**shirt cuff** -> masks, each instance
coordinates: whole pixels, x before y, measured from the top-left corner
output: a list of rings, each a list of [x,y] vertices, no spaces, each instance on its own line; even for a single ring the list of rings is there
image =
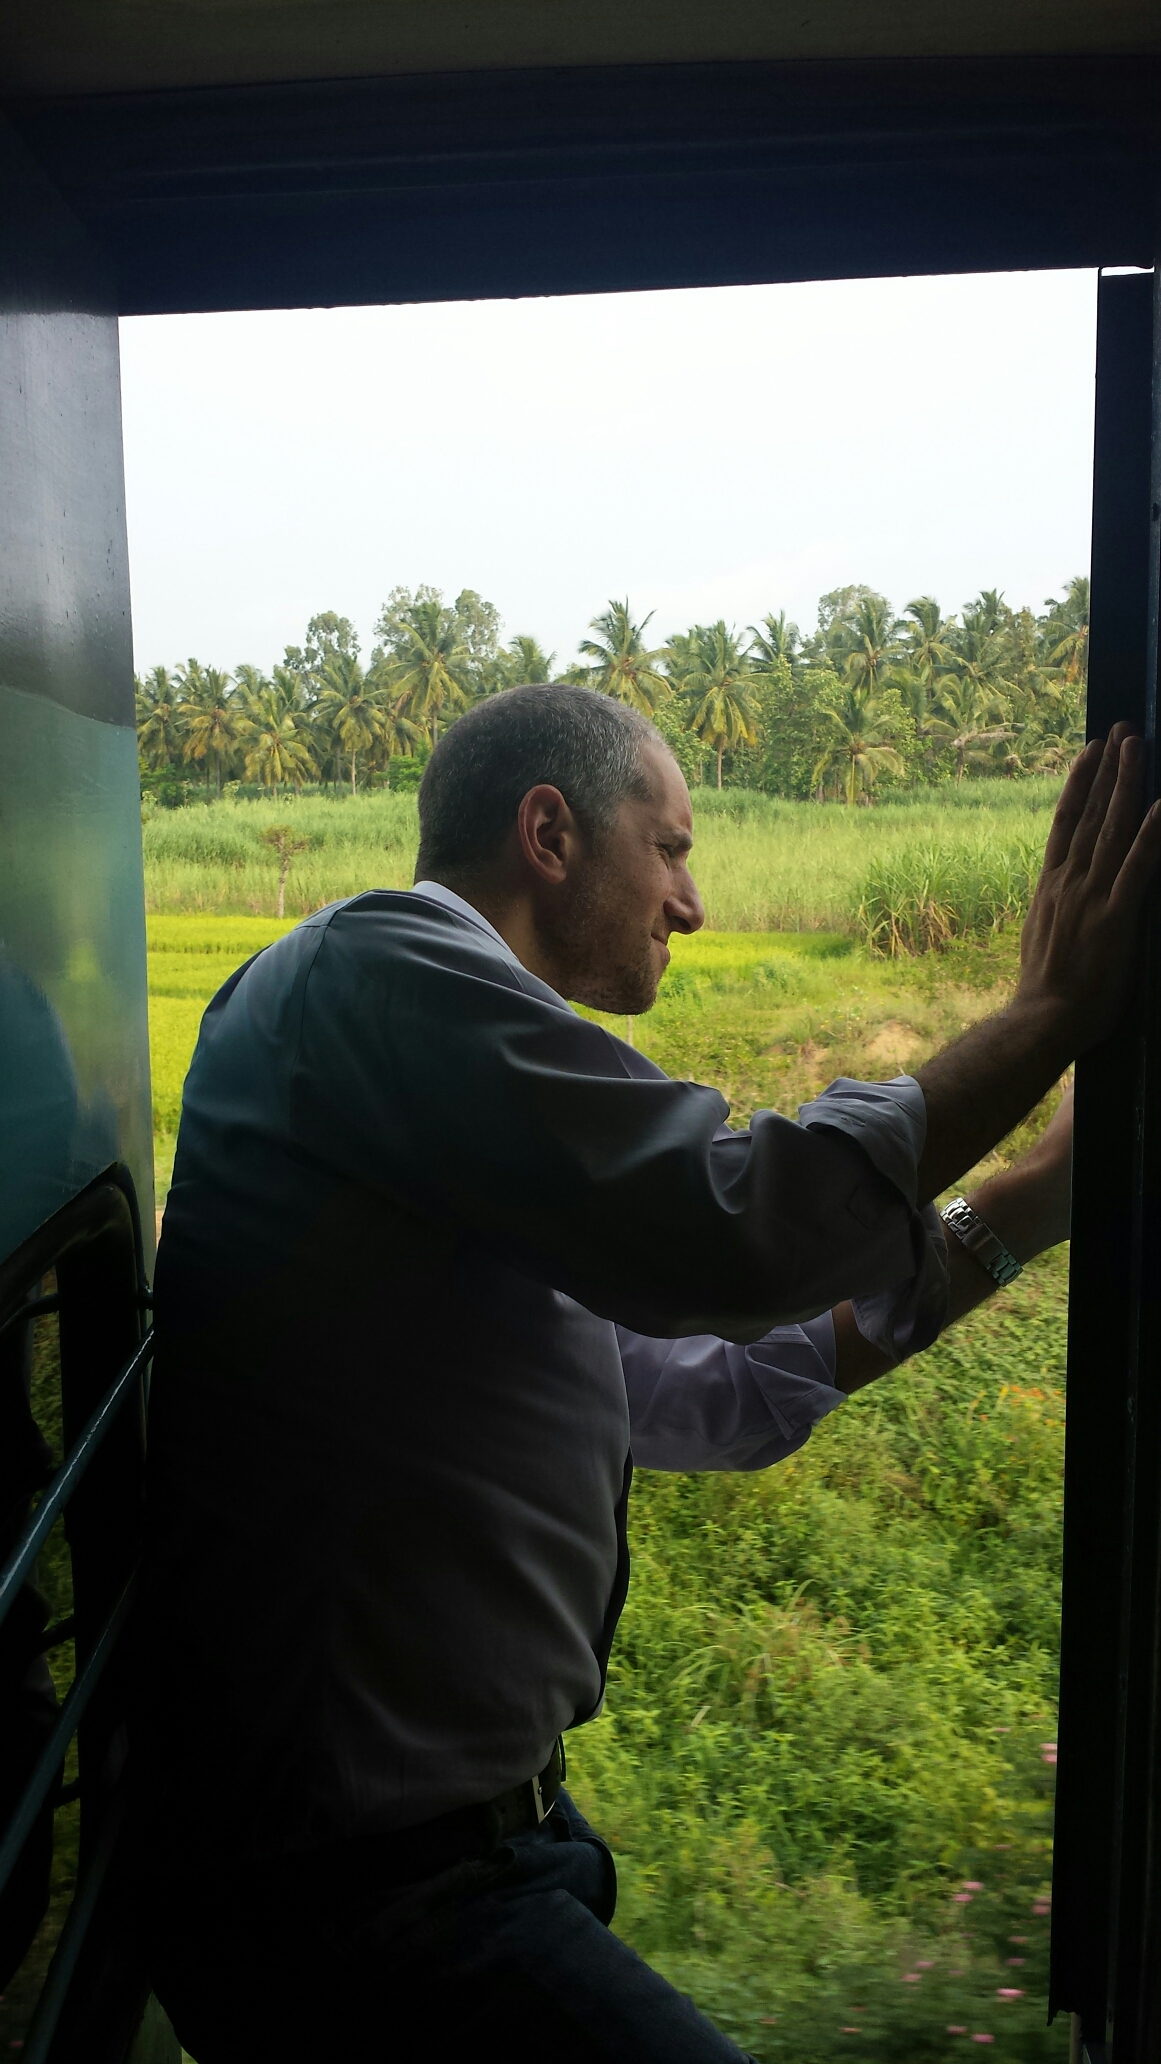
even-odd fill
[[[852,1298],[852,1311],[860,1333],[895,1365],[931,1346],[947,1322],[950,1285],[946,1241],[941,1218],[934,1204],[913,1215],[912,1234],[916,1258],[916,1271],[907,1281],[874,1295]]]
[[[875,1294],[852,1299],[852,1311],[860,1333],[894,1365],[932,1345],[946,1323],[950,1284],[943,1224],[933,1204],[918,1210],[918,1163],[926,1141],[926,1108],[921,1088],[915,1079],[904,1074],[885,1084],[867,1084],[839,1077],[814,1101],[799,1108],[800,1121],[807,1126],[823,1126],[842,1131],[855,1141],[911,1207],[912,1272],[906,1279]]]
[[[861,1146],[875,1166],[915,1208],[918,1194],[917,1167],[925,1145],[927,1125],[925,1099],[916,1079],[902,1074],[886,1084],[868,1084],[848,1078],[836,1078],[817,1099],[799,1107],[799,1121],[805,1126],[823,1126],[844,1132]]]

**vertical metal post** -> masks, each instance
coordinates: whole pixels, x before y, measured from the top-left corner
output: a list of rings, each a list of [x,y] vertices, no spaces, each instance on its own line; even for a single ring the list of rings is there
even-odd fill
[[[1151,1888],[1155,1872],[1157,1664],[1161,1630],[1161,1412],[1155,1291],[1158,1019],[1157,962],[1150,918],[1134,1003],[1124,1028],[1078,1065],[1069,1330],[1061,1692],[1050,2007],[1078,2015],[1085,2049],[1094,2061],[1112,2045],[1118,2064],[1143,2064],[1157,1976]],[[1153,277],[1142,274],[1102,278],[1099,284],[1089,689],[1089,735],[1102,735],[1117,718],[1129,718],[1155,737],[1157,652],[1156,381]]]
[[[1161,1950],[1158,1871],[1161,1834],[1161,1424],[1161,1292],[1157,1271],[1161,1253],[1161,938],[1154,913],[1144,941],[1137,1055],[1133,1277],[1131,1303],[1129,1448],[1126,1475],[1126,1505],[1132,1516],[1123,1574],[1121,1688],[1123,1720],[1119,1782],[1120,1828],[1114,1889],[1112,2035],[1117,2054],[1134,2059],[1154,2058],[1161,2021]],[[1152,787],[1158,786],[1155,755],[1158,679],[1158,614],[1161,577],[1161,335],[1156,279],[1141,284],[1152,286],[1151,397],[1145,728],[1154,748]]]

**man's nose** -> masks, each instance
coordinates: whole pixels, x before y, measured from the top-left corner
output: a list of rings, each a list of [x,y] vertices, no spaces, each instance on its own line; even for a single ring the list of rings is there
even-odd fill
[[[668,921],[673,929],[686,934],[695,932],[703,927],[705,920],[705,910],[697,887],[688,870],[684,870],[682,879],[674,886],[666,900],[665,910]]]

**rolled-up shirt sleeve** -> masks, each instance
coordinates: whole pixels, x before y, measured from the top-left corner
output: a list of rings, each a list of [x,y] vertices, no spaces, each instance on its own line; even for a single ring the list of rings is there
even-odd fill
[[[667,1341],[616,1328],[629,1404],[632,1455],[637,1466],[666,1471],[756,1471],[786,1459],[806,1443],[815,1424],[846,1399],[834,1383],[835,1347],[833,1324],[829,1312],[801,1325],[777,1327],[757,1342],[742,1346],[708,1334]]]
[[[915,1078],[902,1074],[886,1084],[869,1084],[838,1077],[818,1099],[799,1108],[802,1125],[839,1132],[856,1141],[881,1173],[909,1204],[913,1268],[876,1293],[852,1296],[851,1302],[856,1324],[864,1337],[895,1364],[932,1344],[946,1322],[949,1286],[945,1235],[935,1206],[917,1207],[917,1170],[926,1140],[926,1107],[922,1091]]]

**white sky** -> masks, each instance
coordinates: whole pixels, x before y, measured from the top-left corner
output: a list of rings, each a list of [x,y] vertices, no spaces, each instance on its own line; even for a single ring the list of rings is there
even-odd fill
[[[130,319],[121,322],[124,421],[137,668],[195,655],[213,665],[272,664],[322,608],[352,616],[368,651],[373,620],[390,587],[431,581],[450,597],[471,586],[499,605],[506,635],[530,630],[565,663],[607,598],[628,594],[635,613],[655,612],[650,636],[721,616],[742,626],[779,607],[811,630],[820,592],[859,579],[882,589],[898,607],[927,591],[953,610],[986,584],[1035,607],[1088,565],[1096,276],[1060,273],[823,283],[537,300]]]

